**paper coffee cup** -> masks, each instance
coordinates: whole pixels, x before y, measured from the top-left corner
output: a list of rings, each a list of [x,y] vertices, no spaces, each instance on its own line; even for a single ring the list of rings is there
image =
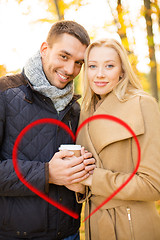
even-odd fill
[[[81,156],[81,145],[67,144],[62,144],[64,145],[60,145],[59,150],[68,150],[74,152],[74,155],[77,157]]]

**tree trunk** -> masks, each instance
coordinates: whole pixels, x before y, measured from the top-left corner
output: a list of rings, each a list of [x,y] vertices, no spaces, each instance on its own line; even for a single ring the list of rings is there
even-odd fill
[[[129,49],[129,44],[126,32],[126,26],[124,22],[123,15],[124,17],[122,5],[121,2],[121,0],[118,0],[117,3],[117,8],[118,16],[119,24],[118,33],[122,41],[122,43],[125,48],[128,52],[128,53],[130,52]]]
[[[153,33],[151,13],[152,13],[151,9],[151,5],[150,0],[144,0],[145,12],[145,16],[147,31],[147,37],[149,50],[150,66],[151,67],[150,76],[151,92],[152,96],[156,98],[158,102],[158,95],[157,78],[157,66],[155,54],[155,50],[154,37]]]
[[[59,3],[58,5],[59,0],[54,0],[55,5],[56,9],[56,10],[58,17],[59,20],[63,20],[64,16],[60,13]]]
[[[158,23],[160,29],[160,8],[158,3],[157,0],[154,1],[156,2],[154,2],[157,13]]]

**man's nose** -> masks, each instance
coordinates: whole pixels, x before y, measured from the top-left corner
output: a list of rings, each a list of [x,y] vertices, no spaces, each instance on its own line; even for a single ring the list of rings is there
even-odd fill
[[[75,66],[75,64],[71,62],[68,62],[65,66],[65,73],[68,75],[73,75]]]

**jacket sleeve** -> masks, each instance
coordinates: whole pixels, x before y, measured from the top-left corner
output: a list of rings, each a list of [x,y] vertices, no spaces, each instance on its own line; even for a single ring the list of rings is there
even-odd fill
[[[8,159],[2,160],[2,156],[0,154],[0,196],[28,196],[35,195],[35,193],[34,193],[30,190],[21,182],[17,176],[13,166],[12,158]],[[19,169],[23,176],[26,180],[28,182],[33,186],[37,188],[40,191],[45,192],[46,188],[47,170],[46,164],[41,162],[31,161],[18,160],[18,165]],[[5,116],[5,104],[3,101],[2,94],[0,94],[0,146],[2,145],[3,141],[4,134]]]
[[[155,201],[160,199],[160,139],[160,114],[158,104],[149,98],[141,97],[141,101],[140,99],[142,113],[144,120],[145,129],[145,133],[137,137],[140,144],[141,150],[141,159],[139,167],[137,172],[131,180],[113,199],[125,200],[148,201]],[[112,172],[111,170],[96,168],[94,172],[93,177],[91,189],[92,189],[92,194],[108,197],[122,185],[129,177],[132,173]],[[132,144],[132,155],[135,167],[137,163],[137,149],[135,141],[133,139]],[[119,161],[119,159],[116,160]]]
[[[0,162],[0,196],[27,196],[36,195],[24,185],[17,176],[15,171],[13,165],[12,159],[8,159]],[[27,182],[32,186],[44,193],[46,189],[45,174],[45,163],[33,161],[27,161],[19,160],[18,162],[18,166],[22,175]]]

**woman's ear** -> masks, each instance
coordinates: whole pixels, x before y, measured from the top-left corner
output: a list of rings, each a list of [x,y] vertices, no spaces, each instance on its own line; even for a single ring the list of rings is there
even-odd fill
[[[123,78],[124,74],[123,72],[119,77],[119,81],[120,80]]]

